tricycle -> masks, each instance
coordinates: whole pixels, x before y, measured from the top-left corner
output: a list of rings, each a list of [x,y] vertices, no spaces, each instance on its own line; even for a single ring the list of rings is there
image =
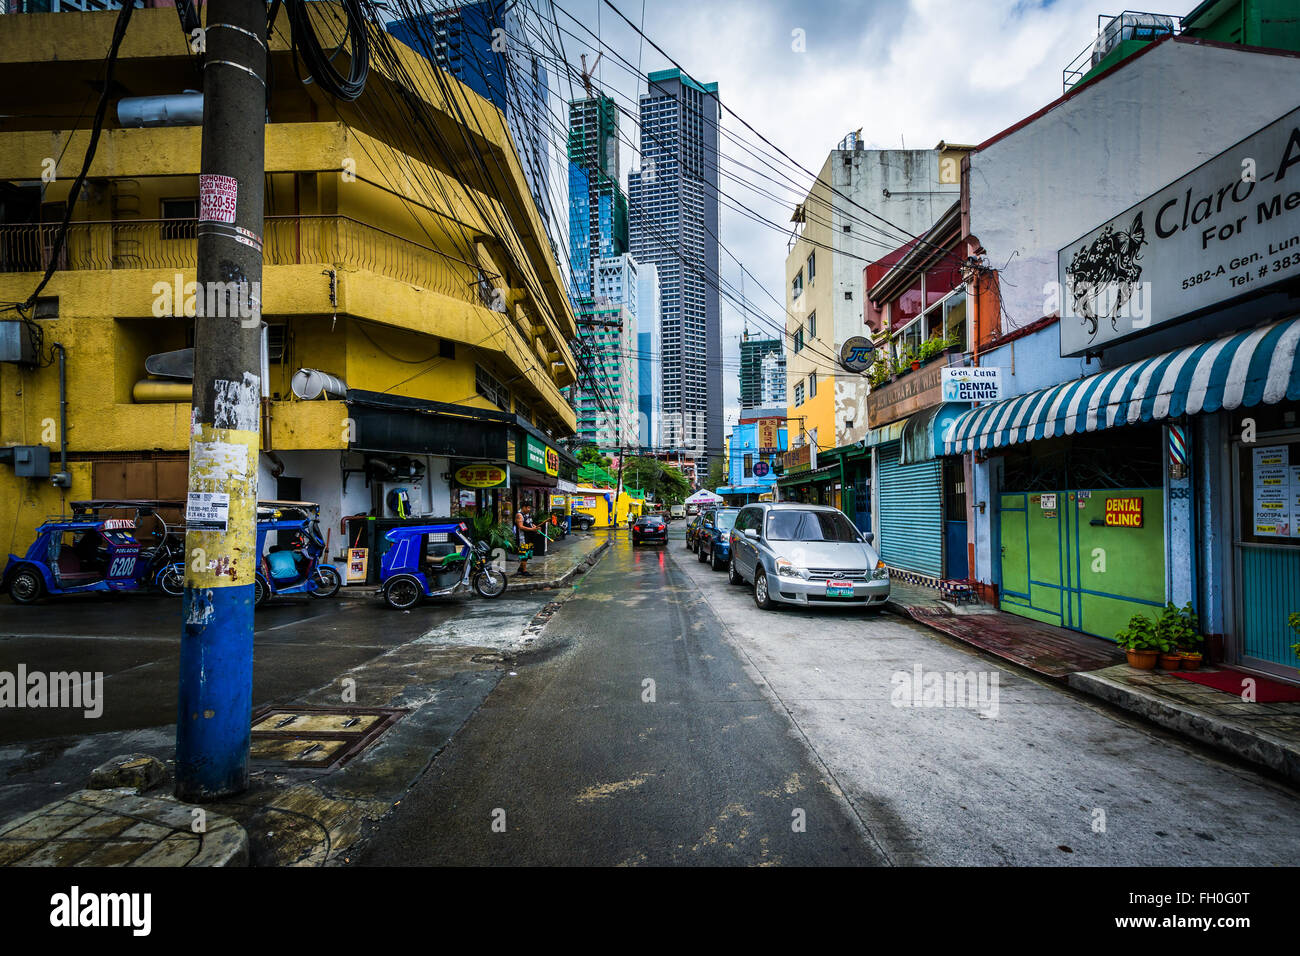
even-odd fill
[[[342,579],[338,571],[325,561],[326,545],[319,526],[319,505],[313,502],[285,501],[258,501],[256,538],[257,570],[255,576],[254,604],[261,607],[269,597],[303,594],[318,598],[334,596],[341,587]],[[178,560],[166,569],[167,583],[180,583],[183,590],[184,564]],[[168,593],[173,592],[159,575],[160,586]],[[276,534],[276,543],[268,547],[268,537]],[[287,543],[280,538],[287,534]]]
[[[70,517],[51,517],[38,527],[35,538],[23,557],[10,555],[0,582],[0,592],[7,592],[17,604],[31,604],[46,594],[54,595],[76,593],[133,591],[147,588],[152,581],[150,560],[135,537],[135,520],[127,518],[107,518],[93,512]]]
[[[407,611],[425,597],[448,596],[470,588],[482,597],[495,598],[505,592],[507,585],[506,572],[493,563],[490,546],[486,541],[472,542],[466,535],[467,525],[462,522],[399,526],[388,531],[384,537],[391,543],[381,560],[381,592],[389,607]]]

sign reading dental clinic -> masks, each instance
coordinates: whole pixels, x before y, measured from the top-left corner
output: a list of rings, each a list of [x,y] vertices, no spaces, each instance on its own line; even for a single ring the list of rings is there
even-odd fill
[[[1300,112],[1298,108],[1248,137],[1146,199],[1058,251],[1058,297],[1061,356],[1066,357],[1092,352],[1167,324],[1173,320],[1300,275]]]

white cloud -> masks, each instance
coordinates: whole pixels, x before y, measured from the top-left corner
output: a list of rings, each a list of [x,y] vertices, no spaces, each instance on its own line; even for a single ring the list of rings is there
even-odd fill
[[[722,102],[809,171],[819,170],[828,151],[847,133],[861,127],[869,146],[927,148],[942,140],[977,144],[1055,99],[1061,92],[1061,70],[1094,39],[1097,10],[1093,4],[1074,0],[916,0],[863,4],[776,0],[648,0],[645,33],[700,82],[718,82]],[[746,266],[746,300],[779,324],[782,308],[754,287],[755,279],[783,303],[786,237],[724,208],[720,239]],[[600,35],[605,44],[648,72],[671,65],[647,43],[639,53],[637,36],[596,0],[566,3],[561,4]],[[785,227],[797,197],[793,192],[765,183],[781,200],[764,199],[724,178],[722,192]],[[736,405],[739,314],[724,298],[722,308],[726,410]],[[602,66],[603,84],[634,102],[638,91],[608,51]],[[723,126],[757,151],[766,149],[734,116],[724,115]],[[723,151],[751,166],[766,168],[745,149],[724,139]],[[740,270],[725,252],[720,255],[722,275],[734,286],[740,285]],[[812,179],[771,158],[802,191]],[[641,6],[632,0],[614,0],[627,17],[639,22]],[[806,30],[806,53],[792,50],[791,30]],[[570,40],[569,57],[596,50],[595,40],[584,48]],[[631,149],[623,148],[624,169],[636,165]],[[755,174],[724,164],[754,180]],[[751,320],[750,328],[764,332],[764,326]]]

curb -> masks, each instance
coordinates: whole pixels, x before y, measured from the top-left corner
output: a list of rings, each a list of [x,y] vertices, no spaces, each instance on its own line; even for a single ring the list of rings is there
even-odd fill
[[[549,590],[563,587],[574,579],[578,574],[590,569],[597,559],[605,553],[611,546],[611,541],[605,541],[595,549],[585,555],[579,563],[558,578],[515,584],[512,577],[507,590],[520,591]]]
[[[1096,672],[1079,672],[1070,675],[1067,682],[1070,687],[1142,717],[1158,725],[1245,760],[1269,768],[1294,783],[1300,783],[1300,748],[1295,743],[1267,734],[1247,730],[1239,725],[1169,701],[1141,694]]]

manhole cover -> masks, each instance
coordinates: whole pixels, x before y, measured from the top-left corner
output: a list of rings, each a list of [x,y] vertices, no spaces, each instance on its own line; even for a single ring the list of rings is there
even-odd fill
[[[371,744],[405,713],[402,709],[313,706],[263,707],[252,716],[251,755],[253,760],[299,767],[321,768],[344,763]]]

